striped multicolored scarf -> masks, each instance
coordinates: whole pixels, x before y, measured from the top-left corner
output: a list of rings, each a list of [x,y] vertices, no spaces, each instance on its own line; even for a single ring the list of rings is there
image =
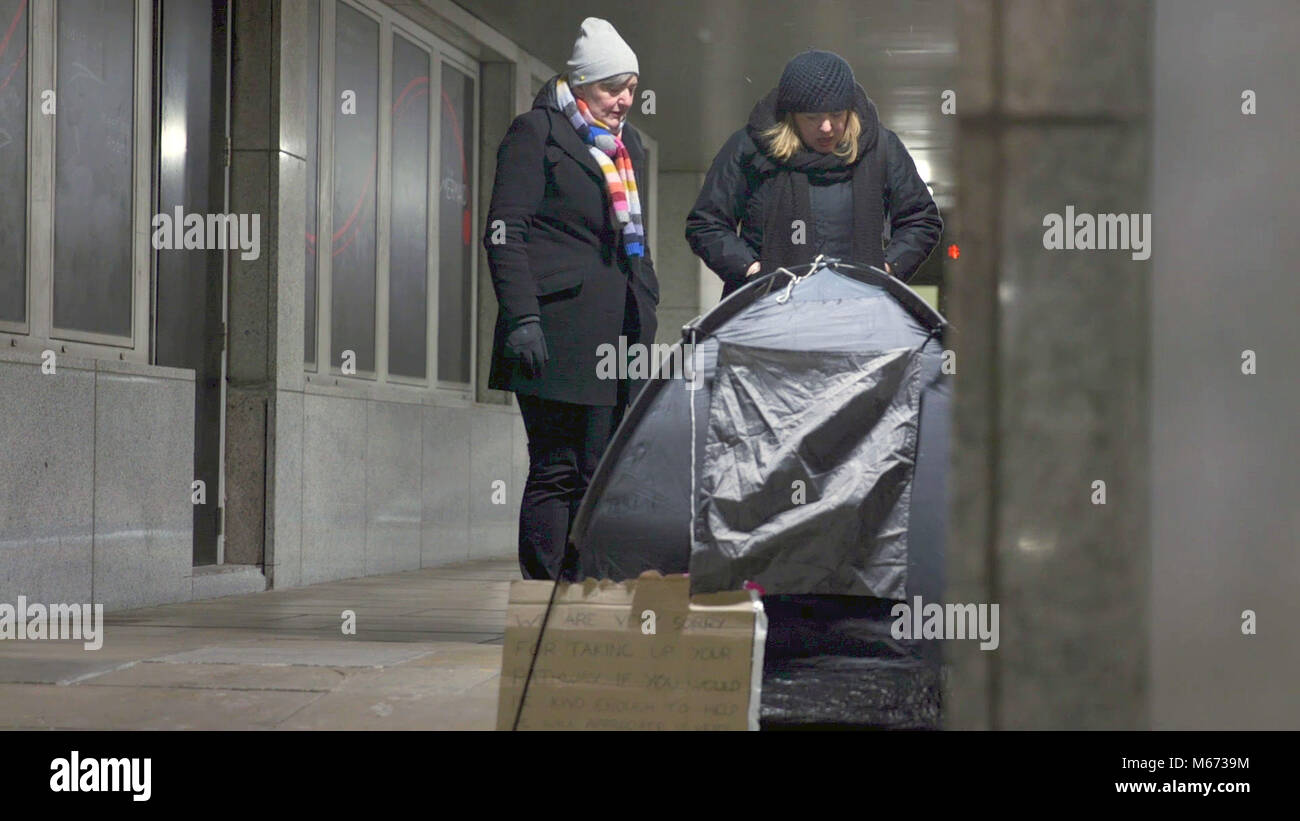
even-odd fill
[[[622,228],[626,253],[630,257],[644,256],[644,233],[641,205],[630,155],[620,137],[593,116],[585,102],[575,97],[562,76],[556,83],[557,102],[602,170],[611,198],[615,218]]]

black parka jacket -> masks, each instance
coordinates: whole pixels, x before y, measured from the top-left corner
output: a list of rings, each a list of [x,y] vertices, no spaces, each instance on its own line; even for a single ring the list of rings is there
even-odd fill
[[[499,306],[488,387],[570,403],[612,406],[618,403],[618,381],[597,378],[602,344],[618,349],[628,294],[635,298],[634,310],[640,326],[639,340],[649,344],[655,336],[659,288],[648,246],[638,265],[624,254],[620,227],[614,221],[610,196],[599,165],[554,100],[555,77],[538,94],[532,109],[514,119],[498,150],[496,173],[483,241]],[[529,378],[517,360],[505,357],[504,339],[522,318],[539,315],[550,358],[539,378]],[[637,130],[625,122],[621,137],[631,157],[644,212],[648,213],[645,154]]]
[[[712,163],[694,207],[687,217],[685,235],[692,250],[724,281],[724,297],[744,284],[746,271],[761,255],[764,219],[777,175],[770,162],[755,163],[759,149],[744,127],[729,138]],[[908,281],[939,242],[943,225],[938,209],[905,147],[895,133],[881,125],[880,136],[873,151],[884,151],[882,189],[884,212],[890,228],[888,245],[884,254],[894,276]],[[822,226],[834,221],[820,218],[815,210],[812,218]],[[862,158],[855,167],[864,169],[871,158]],[[814,203],[830,201],[834,198],[814,198]],[[811,245],[808,263],[817,252]]]

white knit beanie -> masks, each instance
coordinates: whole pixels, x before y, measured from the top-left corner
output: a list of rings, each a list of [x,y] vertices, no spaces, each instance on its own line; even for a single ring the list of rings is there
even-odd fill
[[[597,82],[625,73],[640,74],[636,55],[609,22],[600,18],[588,17],[582,22],[579,35],[575,42],[572,56],[568,61],[570,84],[575,86]]]

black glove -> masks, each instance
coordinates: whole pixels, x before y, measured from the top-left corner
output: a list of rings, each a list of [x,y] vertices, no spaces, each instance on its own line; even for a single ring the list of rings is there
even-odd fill
[[[529,378],[538,378],[549,358],[545,339],[539,319],[527,319],[511,331],[505,339],[506,357],[519,359],[524,370]]]

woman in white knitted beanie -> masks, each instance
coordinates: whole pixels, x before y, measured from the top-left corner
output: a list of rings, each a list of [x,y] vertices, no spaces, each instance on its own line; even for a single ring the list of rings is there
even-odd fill
[[[622,367],[611,377],[607,351],[627,351],[654,342],[659,291],[642,218],[645,207],[636,181],[646,179],[646,157],[637,131],[626,122],[634,103],[639,71],[637,56],[609,22],[595,17],[583,20],[566,72],[551,79],[538,94],[532,109],[514,120],[498,151],[496,176],[483,240],[499,305],[488,387],[515,392],[527,432],[530,465],[521,506],[519,536],[520,570],[526,579],[578,578],[580,557],[566,552],[569,529],[593,473],[626,407],[640,387]]]

